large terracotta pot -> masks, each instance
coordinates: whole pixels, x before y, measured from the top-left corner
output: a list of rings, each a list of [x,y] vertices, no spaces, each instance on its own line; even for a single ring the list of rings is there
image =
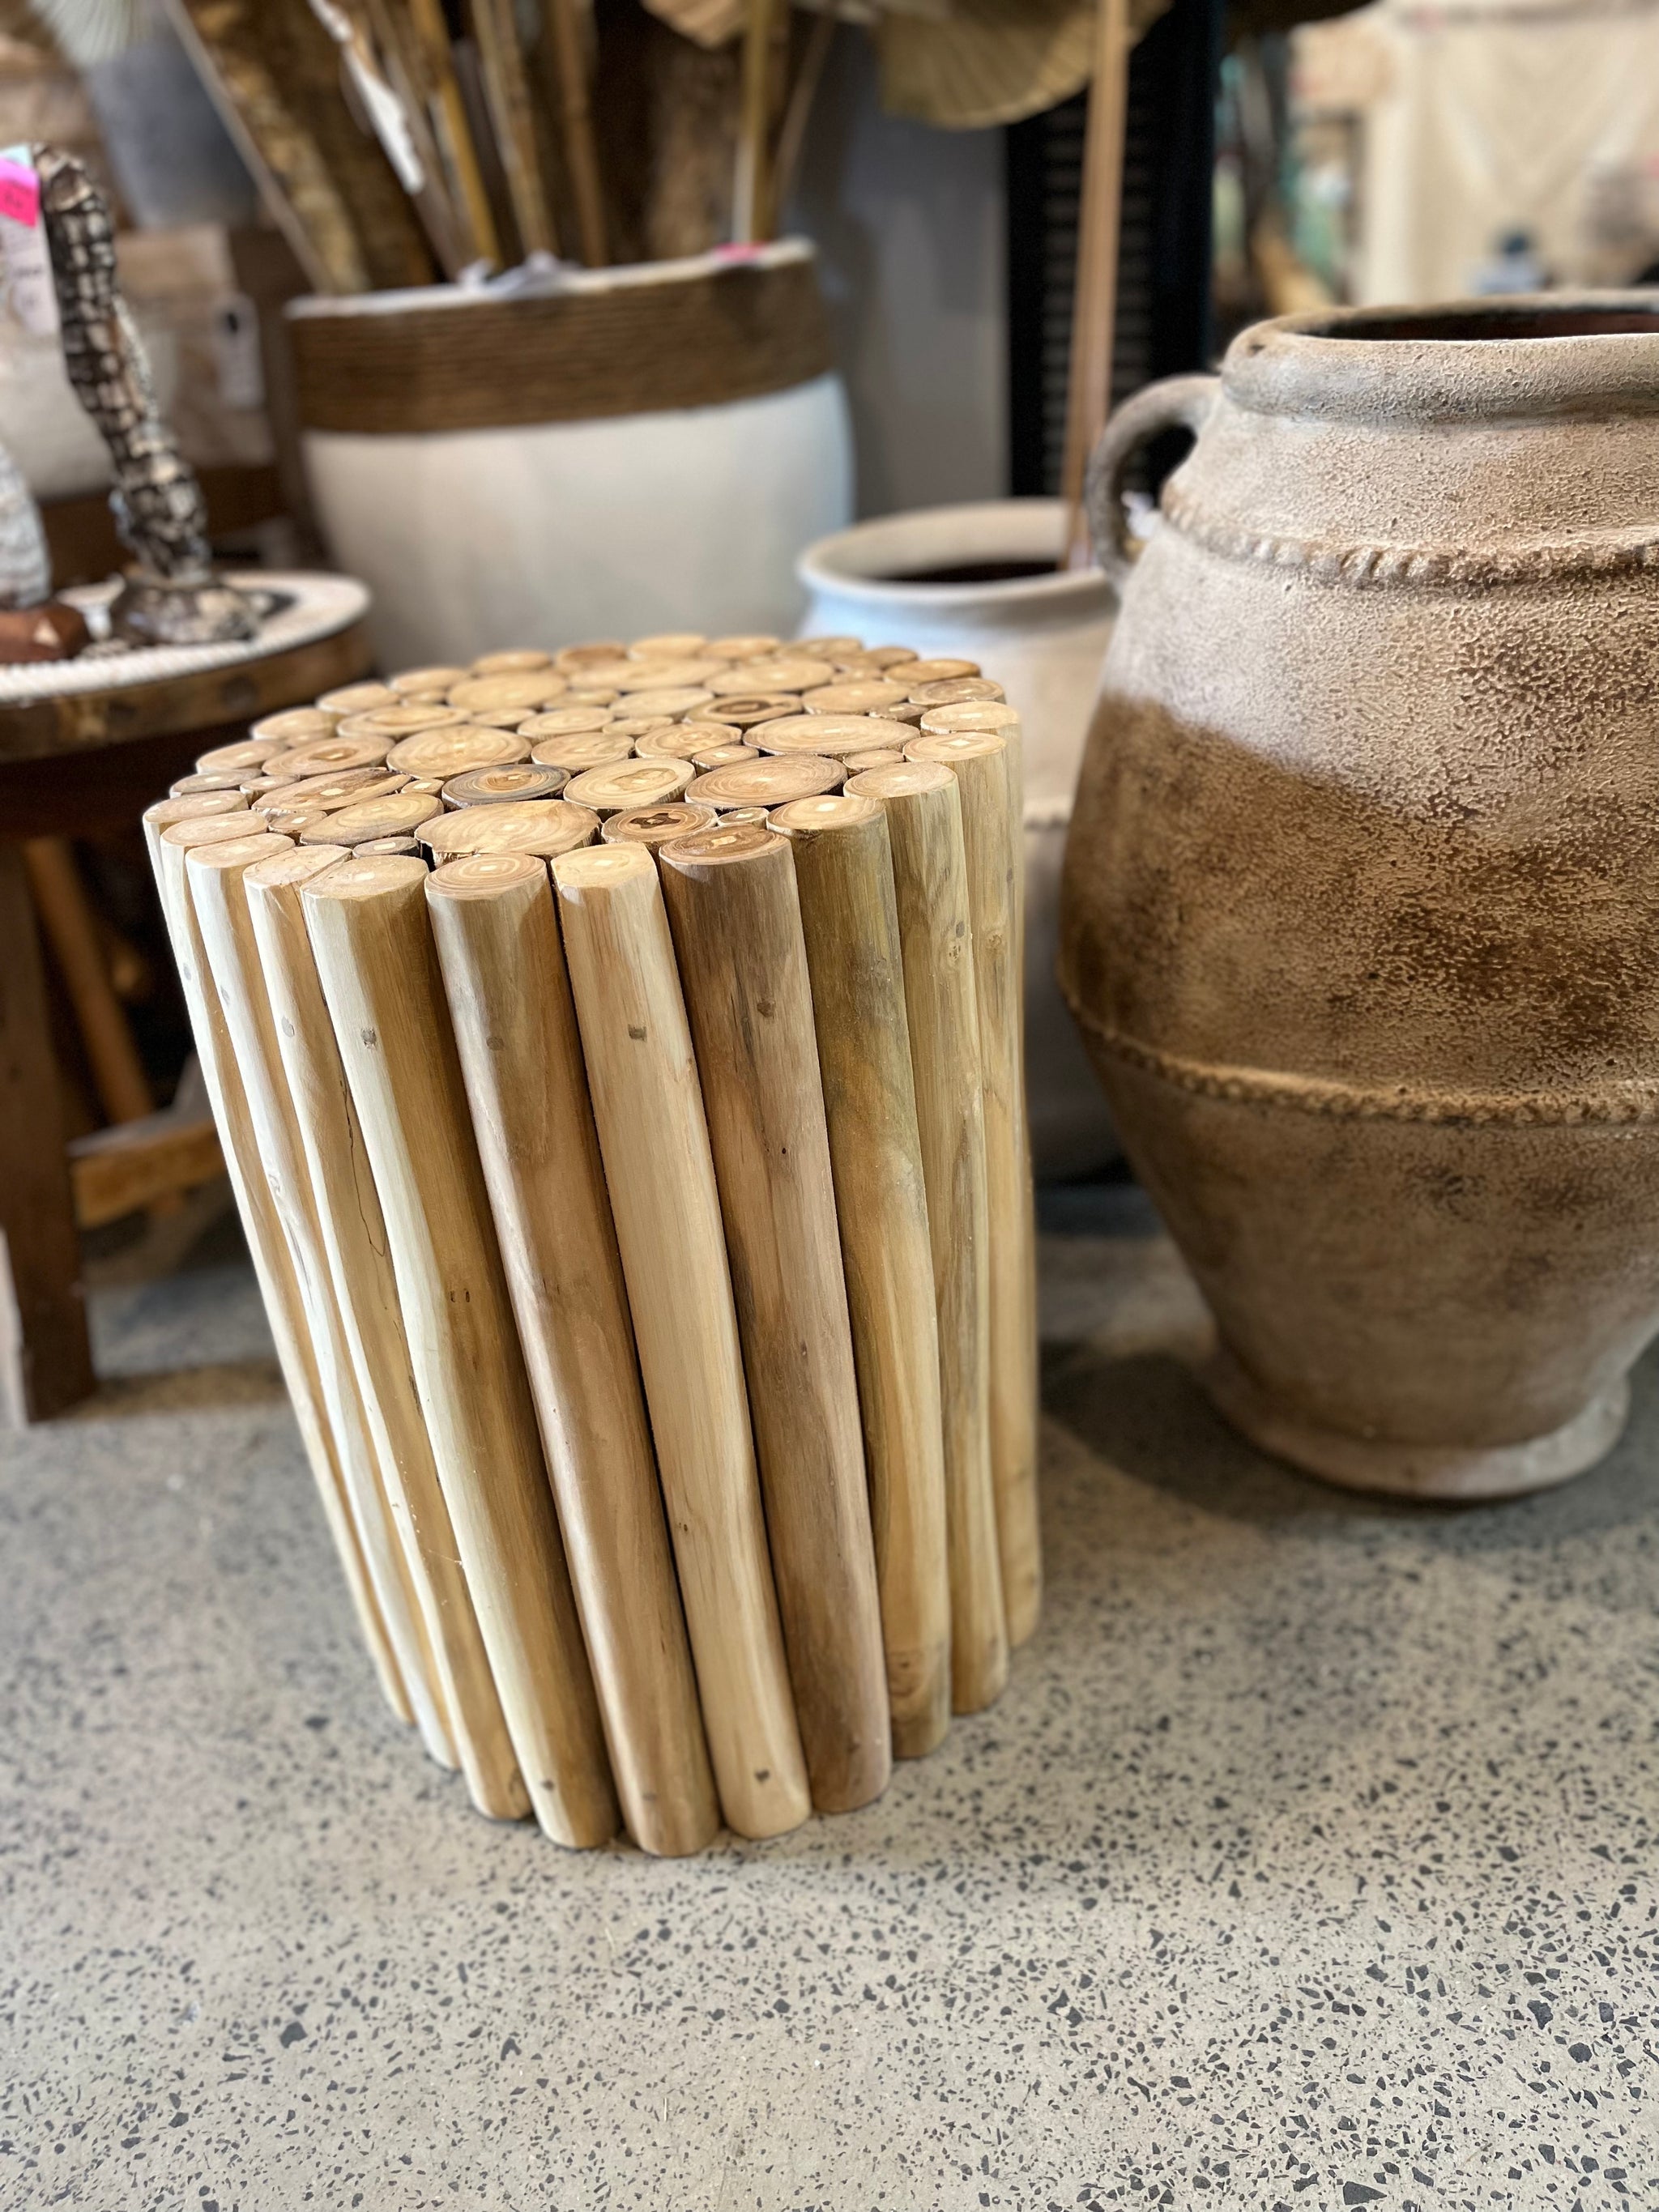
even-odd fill
[[[1486,1497],[1548,1485],[1590,1466],[1620,1433],[1630,1364],[1659,1327],[1659,307],[1644,295],[1551,298],[1285,319],[1243,333],[1217,380],[1185,378],[1137,396],[1107,428],[1091,496],[1105,566],[1125,586],[1075,811],[1063,892],[1061,972],[1127,1148],[1189,1261],[1219,1324],[1210,1386],[1230,1418],[1265,1448],[1344,1485],[1428,1496]],[[1173,422],[1197,431],[1195,448],[1164,488],[1162,521],[1132,567],[1119,487],[1134,448]]]

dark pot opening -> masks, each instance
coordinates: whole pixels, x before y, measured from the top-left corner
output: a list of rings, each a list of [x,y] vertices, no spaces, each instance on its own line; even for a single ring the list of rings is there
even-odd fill
[[[1054,573],[1057,565],[1054,559],[1009,558],[920,568],[884,570],[874,580],[915,585],[951,586],[975,586],[1025,580]]]
[[[1659,299],[1652,307],[1591,307],[1579,301],[1553,308],[1529,299],[1510,305],[1496,301],[1489,307],[1400,313],[1382,310],[1334,319],[1327,325],[1300,324],[1305,335],[1336,340],[1418,343],[1553,339],[1619,335],[1659,335]]]

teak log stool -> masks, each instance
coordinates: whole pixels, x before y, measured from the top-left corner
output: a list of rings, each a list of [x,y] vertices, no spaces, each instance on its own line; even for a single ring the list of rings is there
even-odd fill
[[[352,618],[328,636],[224,667],[143,684],[0,707],[0,1419],[46,1419],[87,1397],[94,1387],[81,1282],[75,1198],[47,1020],[46,984],[22,848],[29,839],[86,835],[136,824],[146,805],[211,746],[241,737],[252,717],[303,702],[366,672],[372,657],[362,621]],[[133,1204],[143,1203],[167,1184],[149,1182],[137,1149],[131,1161]],[[107,1182],[106,1147],[99,1153]]]

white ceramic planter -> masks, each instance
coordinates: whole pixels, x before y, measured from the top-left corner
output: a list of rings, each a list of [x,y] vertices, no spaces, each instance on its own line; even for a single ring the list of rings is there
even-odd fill
[[[1065,520],[1060,501],[1032,499],[939,507],[872,521],[819,541],[801,557],[799,574],[810,598],[800,635],[851,633],[870,642],[904,642],[927,654],[972,658],[1001,684],[1024,719],[1027,882],[1027,1068],[1034,1154],[1039,1176],[1077,1176],[1101,1164],[1116,1152],[1103,1097],[1055,981],[1060,870],[1074,788],[1115,606],[1109,586],[1097,569],[988,583],[915,583],[903,577],[933,569],[1057,557]]]
[[[792,390],[715,406],[593,422],[401,437],[307,432],[304,452],[319,519],[336,560],[372,586],[375,649],[387,665],[468,661],[482,652],[528,641],[546,646],[671,630],[792,632],[802,605],[793,568],[801,545],[847,519],[852,455],[847,408],[838,378],[827,374]]]
[[[678,629],[792,632],[802,606],[793,565],[804,544],[845,523],[852,508],[852,448],[846,395],[829,362],[811,249],[788,241],[739,261],[720,256],[571,275],[556,293],[508,298],[446,289],[296,302],[292,308],[307,466],[319,520],[335,559],[373,588],[372,634],[386,665],[467,660],[489,649]]]

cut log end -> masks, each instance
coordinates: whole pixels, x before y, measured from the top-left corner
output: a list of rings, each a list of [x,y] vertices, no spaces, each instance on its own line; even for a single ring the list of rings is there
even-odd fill
[[[595,768],[575,776],[568,789],[571,802],[588,807],[601,816],[677,800],[693,780],[692,765],[672,758],[644,759],[630,759],[616,766]]]
[[[1017,710],[1003,702],[985,701],[955,702],[929,707],[921,715],[919,726],[923,734],[939,735],[962,732],[1019,732],[1022,719]]]
[[[579,895],[585,891],[606,891],[641,879],[654,884],[657,874],[651,854],[642,845],[629,842],[590,846],[556,857],[552,866],[555,882],[561,894]]]
[[[304,842],[352,846],[413,831],[441,810],[441,801],[434,793],[404,791],[371,799],[320,814],[312,828],[300,832]]]
[[[246,810],[241,792],[214,791],[185,794],[156,801],[145,810],[142,818],[147,828],[159,831],[187,820],[245,813]]]
[[[337,846],[291,846],[287,851],[261,858],[247,872],[244,881],[251,892],[309,884],[337,865],[353,857],[347,848]]]
[[[719,818],[712,806],[678,802],[660,805],[635,808],[611,816],[602,825],[601,838],[605,843],[634,842],[651,850],[714,825]]]
[[[769,756],[798,753],[817,757],[850,758],[866,750],[901,750],[912,732],[908,724],[887,716],[847,714],[795,714],[748,729],[748,741]]]
[[[910,797],[941,789],[954,781],[951,770],[940,763],[925,760],[915,761],[907,758],[897,765],[863,771],[849,779],[848,789],[854,795],[882,800]]]
[[[477,678],[516,674],[550,669],[553,665],[552,656],[546,652],[535,649],[507,649],[483,654],[471,663],[470,671],[459,673],[454,680],[464,680],[466,674]]]
[[[877,798],[848,792],[791,801],[777,808],[770,817],[773,828],[785,835],[810,836],[856,827],[880,817],[883,810]]]
[[[507,853],[476,853],[447,860],[427,878],[428,898],[487,899],[499,896],[520,886],[542,884],[546,881],[546,861],[534,854]]]
[[[908,742],[903,755],[908,763],[932,763],[949,765],[957,761],[1003,754],[1007,750],[1005,738],[998,732],[957,731],[942,733],[926,733]]]
[[[568,780],[568,771],[561,767],[528,763],[472,769],[448,779],[442,786],[441,795],[448,807],[455,808],[559,798]]]
[[[589,808],[562,799],[504,802],[495,805],[453,809],[429,818],[421,826],[420,837],[436,858],[447,858],[474,852],[526,854],[547,860],[592,842],[599,831],[599,816]]]
[[[766,822],[733,825],[722,823],[679,837],[661,848],[660,858],[665,866],[695,875],[708,868],[775,860],[787,849]]]
[[[323,899],[347,902],[365,902],[421,887],[429,871],[419,857],[390,856],[352,857],[323,872],[306,886],[307,904]]]
[[[692,801],[711,805],[722,812],[728,807],[776,805],[839,789],[846,774],[841,762],[811,756],[787,755],[725,766],[700,775],[687,788],[685,796]]]
[[[294,849],[290,839],[266,833],[194,845],[189,850],[189,866],[191,872],[240,872],[255,863],[289,855]]]

